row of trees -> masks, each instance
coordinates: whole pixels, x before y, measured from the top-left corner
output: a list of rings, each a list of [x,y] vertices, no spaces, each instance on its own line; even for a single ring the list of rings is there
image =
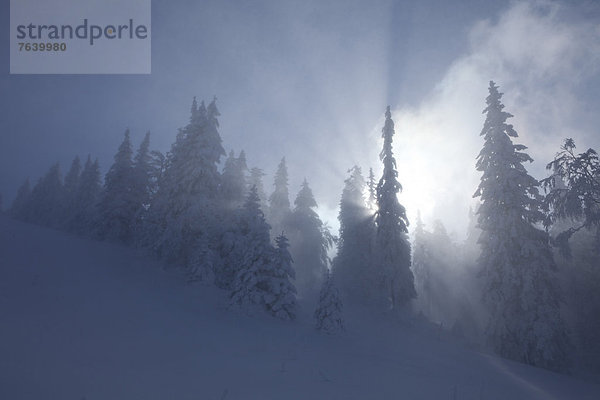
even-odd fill
[[[330,332],[342,329],[341,304],[329,266],[328,251],[337,241],[316,212],[317,204],[308,182],[304,180],[292,206],[289,199],[288,176],[285,158],[281,160],[274,177],[274,190],[267,200],[262,179],[264,172],[257,168],[248,169],[244,152],[230,152],[220,172],[218,163],[225,154],[218,130],[218,110],[214,101],[207,106],[194,100],[189,123],[179,131],[170,151],[166,155],[150,150],[150,134],[146,134],[135,155],[128,130],[102,183],[98,161],[89,157],[83,167],[77,156],[63,180],[57,163],[31,188],[28,179],[20,188],[10,211],[15,218],[107,241],[146,247],[169,264],[184,268],[191,279],[213,283],[228,292],[232,306],[257,306],[280,318],[294,319],[297,295],[303,298],[319,297],[319,305],[315,315],[321,328]],[[358,274],[374,274],[368,291],[373,298],[392,307],[403,305],[416,294],[410,269],[410,246],[407,236],[407,222],[404,208],[398,203],[397,194],[400,189],[392,151],[393,121],[388,107],[383,131],[384,147],[381,156],[385,172],[377,185],[372,172],[370,177],[369,246],[369,269]],[[374,207],[381,211],[373,216]],[[271,226],[276,237],[271,239]]]
[[[447,325],[463,335],[472,336],[482,329],[488,345],[500,355],[518,361],[558,371],[567,370],[573,341],[584,354],[598,345],[589,345],[600,330],[584,318],[597,318],[600,302],[596,292],[599,274],[590,272],[590,266],[599,262],[598,236],[600,193],[600,169],[596,153],[591,149],[581,154],[575,154],[573,140],[567,140],[561,151],[548,166],[552,176],[540,182],[529,175],[523,163],[532,161],[523,145],[512,143],[518,134],[507,121],[512,115],[506,112],[497,86],[491,81],[484,111],[486,117],[481,134],[485,143],[477,158],[476,167],[482,174],[481,181],[473,197],[479,199],[476,211],[472,213],[468,237],[464,244],[454,243],[438,220],[428,232],[419,218],[414,234],[412,266],[406,228],[408,224],[404,208],[398,203],[396,194],[402,189],[396,179],[395,162],[391,153],[392,121],[388,111],[383,132],[384,144],[381,156],[384,166],[383,178],[375,186],[371,173],[367,183],[357,165],[351,169],[340,201],[338,253],[333,262],[333,271],[347,299],[375,300],[383,292],[392,305],[405,304],[415,296],[415,285],[419,296],[414,304],[429,318]],[[559,257],[552,245],[559,246],[562,254],[569,254],[568,240],[573,234],[578,234],[579,262]],[[595,248],[589,247],[590,235],[596,237]],[[567,325],[575,329],[575,335],[569,335]],[[558,270],[558,263],[571,269]],[[543,196],[542,186],[549,195]]]
[[[498,87],[491,81],[482,133],[484,144],[475,166],[483,175],[474,196],[479,199],[466,243],[459,247],[452,241],[441,223],[435,223],[430,233],[418,219],[412,254],[405,209],[397,199],[401,190],[393,150],[394,123],[388,106],[382,131],[383,147],[380,156],[384,171],[377,181],[371,169],[366,180],[359,166],[351,168],[340,199],[340,237],[335,238],[316,213],[317,204],[306,179],[292,205],[289,199],[288,173],[284,157],[276,170],[272,194],[267,198],[262,180],[265,172],[257,168],[248,168],[245,153],[230,152],[220,171],[219,164],[225,154],[218,128],[218,110],[214,101],[207,106],[193,101],[189,123],[179,131],[169,153],[149,152],[149,133],[134,154],[127,131],[102,185],[98,163],[89,157],[83,167],[76,157],[63,181],[57,164],[31,189],[27,180],[19,190],[10,212],[16,218],[102,239],[145,246],[166,262],[184,268],[191,279],[212,283],[228,292],[232,307],[256,306],[280,318],[293,320],[298,299],[319,298],[315,317],[319,328],[332,332],[343,329],[340,298],[335,281],[345,299],[395,310],[413,303],[428,317],[461,330],[477,330],[478,315],[485,315],[485,335],[492,348],[502,356],[554,370],[566,369],[569,338],[561,314],[563,294],[552,244],[561,245],[564,254],[569,254],[569,238],[583,244],[583,233],[595,231],[593,260],[597,260],[600,190],[598,157],[593,150],[575,155],[575,144],[569,139],[549,168],[553,175],[540,183],[528,174],[523,163],[532,161],[522,145],[511,142],[518,135],[506,120],[512,116],[504,111]],[[570,281],[570,290],[589,294],[581,280]],[[571,326],[577,326],[591,312],[579,312]],[[331,262],[326,254],[335,243],[337,256]],[[483,311],[472,304],[483,296]],[[547,197],[540,192],[540,184],[548,191]]]
[[[218,110],[214,101],[207,106],[193,101],[189,125],[180,130],[170,152],[165,155],[149,151],[150,135],[146,135],[134,156],[128,130],[102,183],[98,162],[89,157],[82,170],[79,158],[75,158],[63,182],[58,164],[53,165],[31,190],[28,180],[20,188],[10,212],[15,218],[103,240],[146,247],[168,264],[183,268],[191,279],[211,282],[228,291],[232,306],[253,304],[280,318],[291,319],[295,316],[296,290],[288,239],[283,234],[271,242],[270,229],[263,213],[258,192],[263,184],[259,181],[249,185],[245,175],[247,168],[243,151],[237,158],[231,153],[221,173],[217,166],[225,153],[218,130]],[[255,170],[254,178],[260,180],[260,171]]]

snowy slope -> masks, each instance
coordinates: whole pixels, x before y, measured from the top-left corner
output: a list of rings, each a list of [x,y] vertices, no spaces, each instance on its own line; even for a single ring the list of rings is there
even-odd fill
[[[327,337],[313,330],[312,309],[305,307],[296,322],[282,322],[265,315],[251,317],[227,311],[223,292],[197,284],[188,284],[174,271],[164,271],[159,264],[137,250],[78,238],[59,232],[17,222],[0,215],[0,399],[129,399],[546,399],[600,399],[600,385],[514,363],[467,349],[439,330],[415,318],[396,319],[383,315],[369,315],[365,310],[346,313],[347,332],[339,337]]]

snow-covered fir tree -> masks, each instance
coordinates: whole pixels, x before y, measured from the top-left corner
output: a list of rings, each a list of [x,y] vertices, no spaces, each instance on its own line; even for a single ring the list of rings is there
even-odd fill
[[[285,222],[291,212],[290,205],[288,183],[288,173],[286,165],[285,156],[280,162],[274,177],[274,190],[269,199],[269,207],[268,218],[274,232],[280,232],[285,231]]]
[[[477,170],[482,172],[481,181],[474,195],[482,200],[478,213],[478,225],[482,232],[478,241],[481,248],[479,263],[484,284],[484,302],[489,312],[489,320],[486,332],[489,342],[498,354],[514,360],[554,370],[563,370],[566,366],[568,340],[564,324],[560,314],[561,297],[555,279],[556,266],[549,245],[548,233],[536,227],[545,217],[541,210],[542,204],[538,181],[528,174],[522,163],[533,160],[524,151],[526,146],[513,144],[511,138],[518,136],[512,125],[506,122],[512,115],[505,111],[497,85],[490,81],[487,105],[484,111],[486,118],[481,134],[484,139],[484,145],[477,158]]]
[[[600,268],[600,235],[597,226],[593,223],[595,210],[593,205],[594,187],[593,181],[600,171],[594,173],[592,166],[595,152],[591,149],[576,156],[567,139],[568,147],[563,145],[560,152],[548,166],[552,171],[552,175],[541,182],[549,192],[544,202],[550,206],[549,232],[559,250],[556,259],[566,302],[566,320],[569,325],[571,338],[576,348],[578,362],[587,367],[600,371],[600,343],[597,339],[600,335],[600,296]]]
[[[133,158],[133,152],[131,143],[129,130],[127,129],[124,134],[124,138],[114,158],[114,162],[105,176],[104,189],[98,206],[99,212],[98,231],[97,233],[100,238],[123,243],[129,243],[133,240],[135,215],[138,210],[134,193],[135,186]]]
[[[377,203],[377,182],[372,168],[369,168],[369,174],[367,183],[368,193],[367,205],[370,210],[375,210]]]
[[[308,183],[305,179],[294,202],[295,206],[286,223],[289,228],[292,255],[295,261],[296,268],[296,284],[300,293],[304,295],[310,295],[318,290],[325,272],[328,266],[329,259],[327,254],[329,247],[333,244],[324,233],[324,226],[315,210],[317,204]]]
[[[240,206],[243,202],[247,191],[246,186],[246,176],[247,170],[246,159],[244,151],[241,151],[238,157],[235,157],[233,150],[231,150],[225,162],[221,178],[221,195],[224,202],[224,206],[228,211],[233,210]]]
[[[248,192],[246,184],[247,179],[246,175],[247,171],[246,157],[244,151],[240,152],[239,157],[235,157],[234,151],[230,151],[229,155],[225,162],[225,164],[221,178],[220,195],[221,202],[220,206],[221,214],[219,229],[218,251],[221,262],[216,275],[216,285],[224,289],[229,289],[239,268],[238,262],[239,258],[240,244],[239,240],[240,234],[239,222],[240,217],[238,208],[243,204],[244,198]]]
[[[382,136],[384,140],[383,147],[379,157],[383,163],[383,174],[377,185],[377,207],[376,220],[377,230],[376,239],[377,265],[380,281],[382,294],[389,299],[389,303],[392,308],[404,305],[410,300],[416,297],[413,274],[410,268],[411,258],[411,251],[407,233],[408,221],[405,208],[399,203],[397,195],[403,189],[397,179],[396,162],[393,155],[392,146],[394,131],[394,123],[391,117],[390,107],[388,106],[385,115],[385,124],[382,130]]]
[[[164,154],[156,150],[150,151],[150,169],[151,173],[150,184],[150,189],[151,199],[153,199],[157,192],[161,181],[167,168],[167,158]]]
[[[595,150],[591,148],[582,153],[577,154],[574,140],[569,138],[564,143],[552,162],[547,165],[547,169],[552,171],[551,176],[541,181],[542,185],[549,192],[545,200],[546,205],[551,209],[547,223],[561,224],[567,218],[578,223],[572,224],[556,234],[555,243],[559,248],[562,254],[568,257],[570,252],[569,241],[571,236],[582,229],[595,231],[600,238],[600,158]]]
[[[152,180],[154,176],[153,162],[152,155],[150,151],[150,132],[147,132],[137,151],[133,161],[133,179],[132,196],[134,199],[134,203],[136,206],[136,216],[139,216],[142,210],[148,207],[150,202],[153,191],[153,185]]]
[[[252,186],[256,187],[257,193],[259,197],[261,205],[261,209],[266,210],[268,209],[267,198],[265,193],[263,181],[263,177],[266,175],[262,169],[256,167],[252,167],[250,171],[248,182],[248,191]]]
[[[256,188],[252,187],[242,208],[238,224],[238,237],[236,241],[236,247],[233,252],[237,255],[237,260],[233,263],[237,268],[230,293],[230,301],[233,306],[260,305],[265,307],[265,295],[269,290],[269,275],[272,271],[274,249],[270,241],[269,228],[259,204]]]
[[[171,263],[189,268],[193,271],[198,260],[196,254],[197,248],[203,248],[210,253],[214,253],[214,243],[204,243],[200,241],[213,241],[217,236],[218,189],[220,182],[220,176],[217,165],[224,152],[218,130],[218,119],[219,113],[214,99],[206,109],[203,102],[199,107],[194,97],[189,124],[179,132],[167,158],[166,168],[160,181],[159,188],[150,207],[146,235],[157,254]]]
[[[73,160],[69,169],[65,177],[64,184],[64,188],[67,193],[75,192],[78,186],[80,177],[82,170],[81,159],[77,155]]]
[[[343,307],[337,287],[335,286],[333,277],[329,271],[326,270],[323,283],[320,291],[318,305],[315,311],[314,316],[316,323],[316,329],[329,334],[338,334],[344,330],[343,311]]]
[[[282,234],[275,239],[276,247],[272,259],[270,270],[266,270],[267,286],[264,296],[265,305],[268,311],[274,316],[281,319],[294,319],[296,316],[296,289],[292,281],[295,279],[295,272],[292,265],[293,261],[289,251],[289,243],[287,237]]]
[[[349,170],[350,177],[346,179],[340,202],[340,211],[338,217],[340,223],[339,236],[337,243],[337,254],[332,263],[333,274],[344,293],[350,297],[359,300],[364,300],[370,296],[375,285],[372,278],[372,267],[374,228],[373,214],[367,206],[364,197],[366,185],[360,167],[356,166]]]
[[[160,185],[163,181],[168,162],[168,157],[159,151],[154,150],[149,153],[148,168],[149,177],[148,182],[148,202],[143,204],[141,209],[136,218],[136,240],[138,244],[144,247],[148,247],[153,248],[156,242],[156,235],[159,230],[156,224],[156,207],[152,207],[155,201]],[[142,168],[137,167],[138,163],[135,161],[136,168],[139,172],[139,176],[145,175]],[[142,145],[138,153],[142,150]]]

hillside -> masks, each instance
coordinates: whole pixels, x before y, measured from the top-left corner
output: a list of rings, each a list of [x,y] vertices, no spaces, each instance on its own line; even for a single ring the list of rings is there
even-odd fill
[[[283,322],[261,314],[250,316],[227,311],[225,293],[214,288],[185,282],[176,270],[163,270],[160,264],[138,250],[79,238],[56,231],[22,223],[0,216],[0,399],[129,399],[401,399],[600,399],[600,385],[515,363],[471,350],[437,328],[415,317],[393,318],[388,315],[371,315],[365,310],[346,310],[347,332],[337,338],[314,332],[311,307],[304,305],[296,322]]]

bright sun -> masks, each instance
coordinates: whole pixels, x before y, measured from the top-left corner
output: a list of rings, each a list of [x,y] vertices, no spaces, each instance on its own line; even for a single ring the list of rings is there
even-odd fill
[[[411,169],[403,169],[401,163],[398,164],[399,174],[398,178],[403,187],[403,191],[398,196],[400,203],[403,204],[407,211],[407,216],[412,228],[416,224],[417,214],[420,212],[422,220],[430,220],[433,216],[436,203],[434,196],[435,188],[435,180],[428,170],[426,165],[419,165],[419,161],[425,164],[422,160],[414,160],[411,164]]]

